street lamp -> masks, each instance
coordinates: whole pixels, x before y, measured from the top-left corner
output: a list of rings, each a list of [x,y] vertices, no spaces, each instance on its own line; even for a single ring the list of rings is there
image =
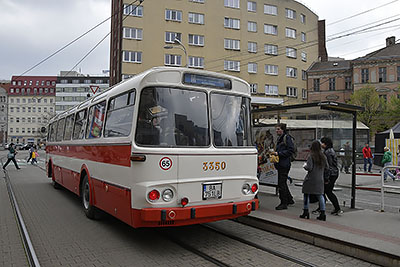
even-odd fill
[[[185,66],[187,69],[188,65],[188,57],[187,52],[185,47],[179,39],[175,38],[174,41],[174,45],[166,45],[165,44],[164,49],[168,49],[179,48],[184,51],[184,52],[186,59]],[[180,46],[177,46],[178,45]]]

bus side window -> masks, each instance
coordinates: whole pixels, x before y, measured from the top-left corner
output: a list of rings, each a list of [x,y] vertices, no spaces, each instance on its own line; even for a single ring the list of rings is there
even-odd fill
[[[73,126],[74,120],[74,114],[71,114],[66,118],[64,134],[64,140],[69,140],[71,139]]]
[[[105,128],[104,135],[106,137],[110,137],[129,136],[132,128],[133,117],[134,107],[135,91],[131,91],[115,97],[110,100],[108,106],[106,122],[104,128]]]
[[[53,122],[51,125],[50,141],[55,141],[56,137],[56,128],[57,122]]]
[[[88,139],[97,138],[101,137],[103,126],[105,114],[106,101],[102,101],[102,102],[96,104],[90,107],[89,111],[88,122],[86,133],[86,138]]]
[[[73,139],[83,139],[84,135],[85,126],[87,110],[85,109],[76,113],[75,121],[74,126],[73,135]]]
[[[65,118],[61,119],[57,122],[57,128],[56,141],[62,141],[63,137],[64,130]]]

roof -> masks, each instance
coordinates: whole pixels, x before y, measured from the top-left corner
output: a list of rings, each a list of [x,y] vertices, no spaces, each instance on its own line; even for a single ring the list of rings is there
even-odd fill
[[[393,130],[394,133],[400,133],[400,122],[396,124],[396,125],[389,129],[380,133],[381,134],[386,134],[387,132],[387,134],[391,131],[389,130]]]
[[[251,99],[251,104],[269,105],[282,105],[284,100],[281,98],[262,97],[260,97],[252,96]]]
[[[395,58],[400,59],[400,43],[398,44],[391,45],[375,51],[364,56],[356,59],[353,61],[361,61],[374,60],[397,59]]]
[[[285,119],[281,119],[280,122],[286,124],[288,129],[328,129],[332,128],[341,129],[353,129],[353,120],[297,120]],[[278,121],[275,119],[260,119],[259,122],[265,124],[271,124],[275,125]],[[366,125],[361,122],[357,121],[357,129],[362,129],[367,130],[369,129]]]
[[[310,72],[335,71],[339,70],[343,71],[347,70],[351,70],[351,66],[350,65],[351,61],[349,60],[339,60],[337,61],[318,62],[314,62],[311,66],[307,71]]]

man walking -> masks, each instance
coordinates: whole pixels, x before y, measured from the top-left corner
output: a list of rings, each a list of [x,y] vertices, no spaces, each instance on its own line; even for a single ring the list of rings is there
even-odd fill
[[[292,138],[286,133],[286,124],[280,123],[276,125],[276,131],[278,138],[276,149],[272,154],[279,157],[279,161],[276,163],[274,165],[278,172],[278,188],[280,203],[275,209],[278,210],[282,210],[287,209],[288,205],[294,204],[293,196],[291,194],[287,185],[288,176],[291,166],[291,162],[290,158],[294,151],[294,146]]]
[[[364,172],[367,172],[367,164],[369,164],[368,168],[368,172],[371,173],[372,165],[372,155],[371,148],[370,148],[368,143],[366,143],[364,148],[362,149],[364,161]]]

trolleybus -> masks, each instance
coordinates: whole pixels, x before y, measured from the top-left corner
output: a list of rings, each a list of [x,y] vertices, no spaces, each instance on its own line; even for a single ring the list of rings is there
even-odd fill
[[[206,71],[184,68],[156,67],[128,79],[52,118],[48,126],[48,137],[46,149],[46,170],[55,188],[64,187],[81,197],[83,209],[87,217],[94,219],[98,208],[134,227],[180,226],[227,219],[247,215],[258,208],[258,200],[255,196],[258,191],[257,168],[257,152],[252,141],[250,121],[250,98],[249,85],[244,81],[235,77]]]

